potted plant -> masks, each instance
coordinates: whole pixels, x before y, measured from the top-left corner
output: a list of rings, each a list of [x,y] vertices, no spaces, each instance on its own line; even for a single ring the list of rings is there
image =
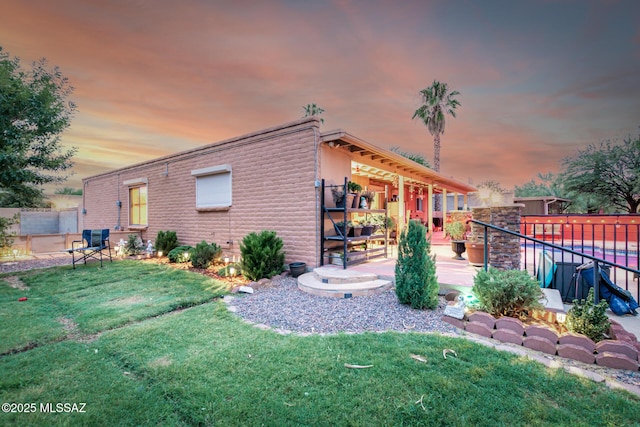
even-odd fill
[[[350,234],[351,234],[352,225],[350,221],[344,222],[346,221],[339,221],[334,223],[334,225],[337,235],[344,237],[346,237]]]
[[[336,208],[345,207],[345,195],[344,191],[342,187],[332,187],[331,190],[333,198]]]
[[[374,228],[373,222],[369,220],[364,222],[363,227],[361,234],[363,236],[369,236],[373,234]]]
[[[362,231],[364,227],[364,226],[358,223],[352,223],[352,233],[349,234],[353,237],[359,237],[362,235]]]
[[[465,251],[466,225],[460,221],[453,221],[445,224],[445,232],[451,239],[452,249],[456,256],[453,258],[459,260],[463,260],[462,253],[466,252]]]
[[[347,207],[356,208],[356,210],[359,206],[360,199],[359,195],[362,190],[362,186],[360,184],[350,181],[349,181],[347,185],[347,189],[349,193],[350,197],[348,197],[347,202]],[[349,205],[348,200],[351,199],[351,205]]]

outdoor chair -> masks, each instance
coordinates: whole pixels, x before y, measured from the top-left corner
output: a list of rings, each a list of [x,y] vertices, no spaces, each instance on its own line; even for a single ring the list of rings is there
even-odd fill
[[[109,229],[96,229],[94,230],[88,229],[82,231],[82,240],[77,240],[72,242],[72,248],[67,250],[72,256],[73,269],[77,263],[83,261],[86,265],[87,259],[91,258],[96,260],[100,260],[101,268],[103,265],[103,251],[105,259],[108,256],[109,261],[112,262],[112,257],[109,239]]]

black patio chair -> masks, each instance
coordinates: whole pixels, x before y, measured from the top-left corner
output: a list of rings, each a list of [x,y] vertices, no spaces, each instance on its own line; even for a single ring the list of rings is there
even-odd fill
[[[86,265],[87,259],[91,258],[100,261],[101,267],[103,266],[103,251],[105,259],[108,256],[109,261],[112,262],[112,257],[109,239],[109,229],[96,229],[94,230],[88,229],[82,231],[82,240],[77,240],[72,242],[72,248],[67,250],[72,256],[73,269],[77,263],[83,261]]]

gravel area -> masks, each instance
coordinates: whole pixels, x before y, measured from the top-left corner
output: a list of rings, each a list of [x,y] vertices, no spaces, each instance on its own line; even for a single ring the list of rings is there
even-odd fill
[[[28,257],[30,258],[21,257],[14,261],[15,260],[0,261],[0,273],[16,272],[34,269],[38,269],[64,265],[71,265],[72,263],[71,256],[60,255],[50,256],[43,255],[39,257]]]
[[[436,310],[414,310],[408,306],[399,304],[394,291],[389,290],[374,296],[347,298],[330,298],[317,296],[298,290],[297,280],[289,277],[280,277],[273,280],[272,285],[265,287],[258,287],[253,294],[232,298],[230,302],[231,310],[244,319],[254,323],[264,324],[276,329],[301,333],[309,333],[328,334],[341,332],[356,333],[371,331],[402,331],[437,332],[452,334],[457,334],[458,330],[441,320],[446,301],[442,297]]]

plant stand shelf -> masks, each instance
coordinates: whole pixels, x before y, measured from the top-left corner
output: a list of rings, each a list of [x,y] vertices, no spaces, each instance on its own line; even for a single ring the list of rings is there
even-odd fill
[[[353,237],[343,235],[339,232],[335,235],[331,235],[326,232],[332,229],[337,230],[336,220],[342,221],[346,224],[352,214],[371,215],[376,214],[385,216],[385,224],[388,217],[386,206],[387,195],[385,190],[385,209],[357,209],[349,207],[332,207],[326,206],[324,199],[327,189],[339,188],[347,195],[347,180],[345,176],[344,185],[326,185],[323,178],[322,183],[322,193],[321,248],[321,256],[320,265],[325,265],[325,259],[330,263],[336,264],[338,260],[345,270],[348,265],[366,261],[373,258],[382,257],[387,257],[388,249],[388,242],[387,233]],[[330,220],[334,228],[325,228],[325,219]],[[337,242],[341,243],[340,247],[336,246]]]

